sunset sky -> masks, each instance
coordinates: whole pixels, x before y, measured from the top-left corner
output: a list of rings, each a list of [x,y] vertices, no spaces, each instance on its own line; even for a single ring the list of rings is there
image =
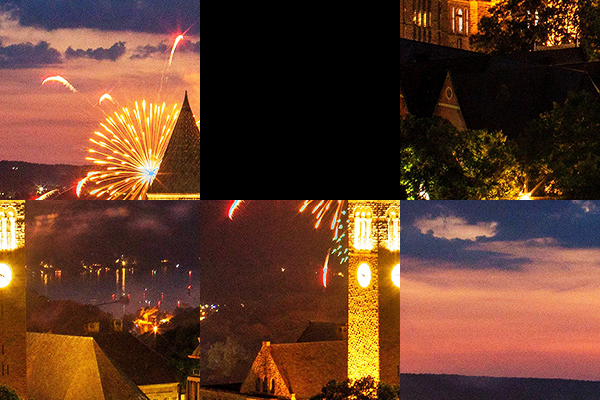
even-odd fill
[[[475,202],[402,202],[401,211],[401,373],[443,373],[494,376],[543,377],[600,380],[600,255],[600,202],[537,201]]]
[[[111,113],[116,107],[104,101],[100,109],[96,107],[100,96],[107,91],[123,106],[128,106],[139,100],[181,105],[186,89],[195,118],[200,119],[200,0],[125,0],[117,2],[82,0],[78,2],[30,0],[12,1],[0,0],[0,160],[10,160],[54,164],[61,163],[84,165],[90,137],[104,119],[102,111]],[[171,66],[166,72],[162,90],[159,95],[160,81],[175,38],[186,30],[186,40],[179,43]],[[74,94],[58,82],[41,85],[43,78],[59,74],[67,79],[79,92]]]

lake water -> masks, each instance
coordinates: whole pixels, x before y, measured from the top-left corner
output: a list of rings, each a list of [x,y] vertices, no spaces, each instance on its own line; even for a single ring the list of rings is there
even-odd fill
[[[80,303],[100,305],[102,310],[111,313],[116,319],[127,313],[134,313],[142,307],[148,307],[157,306],[160,300],[160,309],[171,311],[179,305],[196,307],[200,304],[199,293],[199,269],[195,267],[188,267],[181,265],[174,266],[162,266],[154,269],[141,266],[137,266],[133,268],[98,268],[80,273],[75,273],[51,268],[32,271],[28,274],[28,287],[34,289],[38,294],[46,296],[53,300],[73,300]],[[129,304],[115,303],[109,304],[114,300],[119,299],[122,295],[129,296]]]

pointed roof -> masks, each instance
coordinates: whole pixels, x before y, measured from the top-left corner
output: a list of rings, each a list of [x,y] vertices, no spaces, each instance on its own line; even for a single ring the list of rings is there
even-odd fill
[[[191,109],[188,102],[187,92],[186,90],[184,101],[160,167],[157,176],[148,192],[153,194],[160,193],[180,193],[184,194],[193,193],[200,193],[200,132]]]
[[[38,399],[59,400],[77,400],[81,399],[100,400],[116,399],[129,400],[148,400],[147,396],[126,376],[111,362],[93,338],[42,333],[35,333],[27,332],[27,360],[28,396]]]
[[[138,386],[147,385],[171,383],[179,383],[179,379],[174,369],[169,365],[169,361],[163,356],[139,340],[128,332],[113,332],[109,333],[99,333],[93,335],[94,340],[104,353],[117,368],[124,373]]]
[[[347,377],[347,341],[343,340],[333,341],[275,344],[265,341],[253,363],[252,367],[240,389],[240,393],[249,394],[265,393],[256,390],[256,379],[263,381],[266,376],[269,390],[271,386],[271,379],[275,380],[274,396],[287,397],[294,393],[297,399],[307,399],[319,393],[324,386],[332,379],[342,383]]]

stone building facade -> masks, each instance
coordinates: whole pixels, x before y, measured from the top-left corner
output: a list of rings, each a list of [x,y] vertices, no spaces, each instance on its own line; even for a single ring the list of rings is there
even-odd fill
[[[477,32],[477,26],[481,17],[487,14],[487,10],[498,1],[472,0],[400,0],[400,37],[407,39],[470,50],[469,36]]]
[[[26,333],[26,283],[24,243],[25,239],[25,201],[0,201],[0,263],[8,265],[12,273],[12,278],[7,286],[0,289],[0,384],[4,384],[14,389],[20,397],[26,398],[27,394]]]
[[[399,384],[399,366],[400,350],[399,317],[400,289],[394,282],[392,274],[399,270],[399,228],[400,204],[398,200],[349,200],[348,208],[349,222],[348,236],[350,253],[349,257],[348,276],[348,379],[357,379],[368,376],[390,384]]]

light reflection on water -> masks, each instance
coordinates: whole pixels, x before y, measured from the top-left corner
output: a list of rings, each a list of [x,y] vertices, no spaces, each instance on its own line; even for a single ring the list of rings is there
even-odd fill
[[[157,306],[159,301],[161,309],[172,311],[177,305],[178,299],[182,305],[197,307],[199,303],[199,274],[195,266],[191,268],[183,266],[178,268],[162,266],[154,269],[141,267],[129,268],[104,268],[79,274],[62,270],[32,271],[28,276],[28,287],[32,288],[40,295],[46,296],[53,300],[72,300],[84,304],[99,304],[102,310],[113,314],[114,318],[125,314],[134,313],[142,307]],[[129,297],[129,304],[115,303],[110,303],[122,296]]]

